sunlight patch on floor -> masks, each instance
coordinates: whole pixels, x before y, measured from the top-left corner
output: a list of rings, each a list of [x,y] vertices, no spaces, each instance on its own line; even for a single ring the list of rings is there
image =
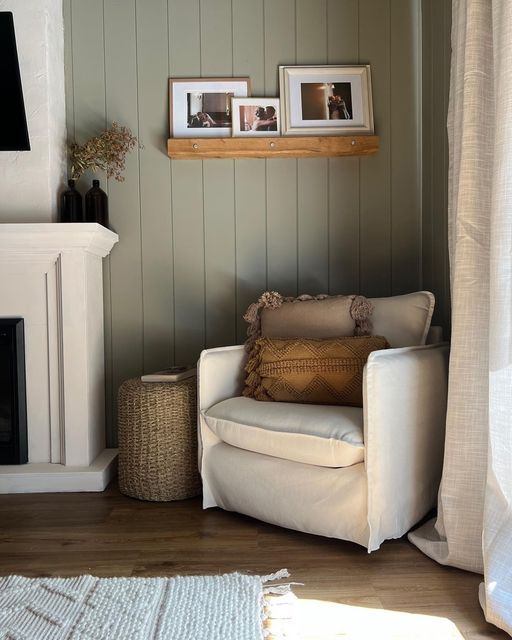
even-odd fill
[[[282,619],[280,624],[278,620],[273,620],[272,631],[277,632],[275,637],[297,640],[449,640],[464,640],[464,637],[453,622],[447,618],[381,609],[369,608],[317,600],[295,598],[293,603],[289,601],[286,610],[282,608]],[[289,627],[292,618],[293,620],[292,628]],[[287,633],[279,635],[285,629]]]
[[[297,601],[296,608],[300,640],[326,640],[342,638],[353,640],[368,640],[372,639],[385,640],[434,640],[463,640],[463,637],[453,622],[446,618],[386,610],[360,607],[330,602],[303,599]]]

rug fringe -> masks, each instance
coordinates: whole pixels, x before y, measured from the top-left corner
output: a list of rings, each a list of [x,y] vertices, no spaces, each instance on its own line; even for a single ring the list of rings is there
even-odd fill
[[[283,578],[290,577],[290,574],[286,568],[283,568],[276,572],[263,576],[260,577],[262,583],[264,584],[272,581],[279,580]]]
[[[292,591],[292,586],[302,583],[289,582],[278,584],[269,584],[267,583],[291,577],[287,569],[282,569],[274,573],[260,577],[263,585],[262,596],[262,622],[263,636],[264,640],[295,640],[298,636],[295,626],[294,621],[296,617],[295,612],[296,598]]]

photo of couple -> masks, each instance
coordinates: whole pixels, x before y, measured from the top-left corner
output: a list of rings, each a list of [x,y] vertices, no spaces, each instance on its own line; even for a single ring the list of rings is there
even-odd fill
[[[347,82],[330,83],[308,82],[302,82],[301,87],[302,120],[352,120],[352,92],[351,83]]]
[[[231,99],[233,96],[233,92],[189,92],[187,95],[187,127],[190,128],[225,128],[231,126]]]
[[[217,126],[217,124],[209,114],[204,112],[197,112],[196,114],[189,117],[188,128],[213,127]]]
[[[334,120],[344,119],[347,120],[351,119],[352,117],[348,109],[347,104],[345,100],[342,96],[338,95],[329,95],[328,98],[328,103],[329,119]]]
[[[269,106],[265,107],[261,106],[253,106],[241,105],[239,109],[240,127],[240,131],[246,132],[257,131],[272,131],[276,132],[278,129],[277,124],[278,124],[275,106]]]

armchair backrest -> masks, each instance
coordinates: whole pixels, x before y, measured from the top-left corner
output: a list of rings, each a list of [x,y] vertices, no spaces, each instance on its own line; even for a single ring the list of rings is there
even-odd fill
[[[385,337],[392,348],[424,345],[429,331],[435,301],[432,292],[420,291],[396,296],[368,299],[361,296],[322,296],[301,296],[295,300],[285,299],[275,292],[268,292],[249,308],[245,318],[250,323],[249,334],[251,342],[260,335],[278,338],[329,338],[342,336],[371,334]],[[277,300],[262,300],[264,296],[274,296]],[[255,310],[260,306],[259,318]]]
[[[435,300],[432,293],[425,291],[413,293],[397,296],[370,299],[374,307],[372,317],[373,335],[380,335],[385,337],[392,348],[425,345],[434,308]]]

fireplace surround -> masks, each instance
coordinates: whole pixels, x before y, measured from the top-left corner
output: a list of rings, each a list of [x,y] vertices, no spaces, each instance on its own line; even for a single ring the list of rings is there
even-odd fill
[[[103,274],[102,259],[107,256],[119,238],[115,233],[95,223],[0,224],[0,318],[19,317],[24,319],[25,333],[28,463],[20,465],[0,465],[0,493],[60,491],[102,491],[115,471],[116,449],[106,449],[105,440]]]

